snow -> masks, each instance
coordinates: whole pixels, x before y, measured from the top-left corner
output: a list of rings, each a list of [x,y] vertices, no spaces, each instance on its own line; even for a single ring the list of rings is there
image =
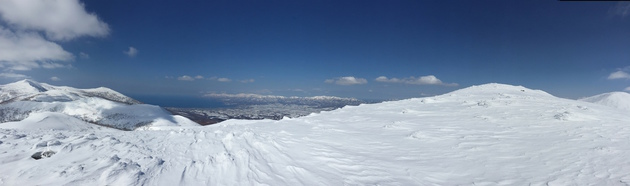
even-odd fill
[[[580,100],[588,102],[600,104],[617,108],[625,110],[630,111],[630,94],[625,92],[610,92],[612,93],[607,93],[601,94],[594,96],[580,99]]]
[[[72,101],[84,98],[96,97],[111,101],[127,104],[140,104],[140,102],[126,96],[110,89],[102,87],[91,89],[80,89],[63,86],[53,86],[45,83],[41,83],[31,80],[24,80],[4,85],[0,85],[0,103],[16,101],[25,101],[48,102],[58,101],[63,102],[68,101]]]
[[[0,125],[0,128],[10,129],[33,130],[93,130],[91,129],[103,130],[103,128],[93,124],[88,123],[78,119],[61,113],[44,112],[42,113],[35,113],[28,115],[30,116],[21,121],[11,122],[7,122]]]
[[[346,107],[337,110],[295,118],[250,121],[232,120],[209,126],[181,126],[155,127],[150,130],[120,131],[91,129],[77,130],[66,128],[59,130],[7,127],[9,123],[0,124],[0,185],[325,185],[630,185],[630,129],[630,116],[626,111],[606,106],[580,101],[558,98],[539,90],[532,90],[524,87],[498,84],[487,84],[468,88],[439,96]],[[51,155],[35,161],[31,156],[38,153]]]
[[[71,117],[87,122],[109,127],[126,130],[133,130],[140,127],[146,129],[154,126],[158,127],[171,126],[197,126],[198,124],[180,116],[174,116],[169,112],[158,106],[142,104],[126,96],[107,88],[83,89],[78,89],[70,87],[58,86],[54,86],[29,80],[25,80],[5,85],[0,85],[0,98],[2,98],[2,102],[0,102],[0,122],[9,122],[22,121],[29,118],[58,118],[62,116],[50,113],[59,113]],[[44,122],[28,122],[32,124]]]

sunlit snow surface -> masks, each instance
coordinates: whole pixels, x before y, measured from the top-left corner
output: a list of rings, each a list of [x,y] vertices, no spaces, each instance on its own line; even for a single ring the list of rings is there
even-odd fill
[[[579,99],[583,101],[590,102],[600,104],[617,108],[630,111],[630,94],[625,92],[610,92],[612,93],[608,93],[600,94],[595,96]]]
[[[73,123],[80,121],[87,122],[109,127],[127,130],[146,129],[153,127],[172,126],[197,126],[198,124],[183,117],[173,115],[159,106],[143,104],[133,99],[107,88],[83,89],[61,86],[54,86],[29,80],[24,80],[0,86],[0,122],[9,122],[14,126],[26,125],[41,128],[52,128],[48,126],[39,126],[38,123],[67,126],[71,128],[76,128]],[[63,124],[55,122],[60,120]],[[63,122],[66,118],[69,122]]]
[[[519,185],[624,185],[630,184],[630,115],[620,109],[579,101],[557,98],[546,93],[521,87],[497,84],[486,84],[457,91],[440,96],[349,107],[293,119],[253,121],[229,120],[220,124],[203,127],[165,127],[155,131],[120,131],[107,128],[92,128],[43,130],[26,127],[15,129],[0,129],[0,184],[5,185],[251,185]],[[54,151],[52,157],[35,160],[31,157],[35,152]]]

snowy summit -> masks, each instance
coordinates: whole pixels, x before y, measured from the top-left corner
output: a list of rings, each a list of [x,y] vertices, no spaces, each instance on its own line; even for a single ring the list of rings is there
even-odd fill
[[[46,121],[24,127],[12,122],[0,123],[0,185],[254,185],[626,185],[630,183],[630,116],[624,110],[597,104],[555,97],[543,91],[502,84],[487,84],[467,88],[438,96],[347,107],[297,118],[278,120],[229,120],[216,125],[162,128],[166,130],[121,131],[88,129],[38,130],[37,126],[50,125],[56,122],[74,125],[78,120],[65,120],[55,113],[74,113],[87,107],[73,107],[61,103],[90,104],[90,97],[68,102],[46,102],[20,101],[2,104],[3,108],[21,109],[23,105],[56,111]],[[37,114],[29,114],[26,120],[38,121]],[[122,107],[119,103],[109,102],[114,107]],[[82,118],[80,113],[70,118]]]
[[[597,95],[590,97],[580,99],[580,100],[609,106],[621,109],[630,111],[630,94],[625,92],[612,92],[610,93],[605,93]]]
[[[7,102],[18,101],[56,102],[74,101],[83,98],[95,97],[107,100],[131,105],[132,104],[140,104],[140,102],[108,88],[102,87],[91,89],[78,89],[70,87],[60,86],[53,86],[45,83],[41,83],[28,79],[5,85],[0,85],[0,104]]]

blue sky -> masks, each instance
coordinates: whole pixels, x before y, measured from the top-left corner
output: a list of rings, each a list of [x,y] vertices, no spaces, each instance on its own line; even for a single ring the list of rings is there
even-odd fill
[[[606,92],[630,90],[630,4],[614,2],[500,1],[286,1],[186,1],[110,0],[106,1],[86,0],[49,1],[35,0],[7,0],[0,3],[0,82],[5,83],[27,78],[56,85],[64,85],[84,88],[106,86],[128,95],[198,96],[208,93],[249,93],[291,96],[309,96],[324,95],[370,99],[396,99],[440,94],[474,85],[494,82],[518,85],[544,90],[560,97],[577,98]],[[36,54],[29,44],[41,44],[43,49]],[[58,16],[56,9],[71,12]]]

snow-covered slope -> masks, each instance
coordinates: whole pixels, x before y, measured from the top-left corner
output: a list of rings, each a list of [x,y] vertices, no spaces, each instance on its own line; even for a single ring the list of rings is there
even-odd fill
[[[0,124],[0,128],[9,129],[34,130],[67,130],[86,131],[94,129],[99,130],[105,130],[110,128],[106,128],[86,122],[68,115],[60,113],[48,112],[44,112],[40,113],[34,113],[29,115],[26,119],[19,121],[12,122],[8,122]]]
[[[439,96],[348,107],[294,119],[252,121],[230,120],[219,124],[202,127],[178,127],[171,130],[114,132],[105,130],[81,131],[63,130],[0,129],[0,184],[9,185],[329,185],[626,185],[630,183],[630,136],[630,116],[625,111],[592,103],[558,98],[541,91],[501,84],[489,84],[467,88]]]
[[[590,97],[580,99],[580,100],[588,102],[600,104],[617,108],[630,111],[630,94],[625,92],[609,92],[611,93],[606,93],[597,95]]]
[[[103,87],[91,89],[79,89],[63,86],[53,86],[45,83],[41,83],[31,80],[23,80],[17,82],[4,85],[0,85],[0,103],[19,101],[21,101],[54,102],[52,101],[62,102],[73,101],[84,98],[100,98],[111,101],[127,104],[140,104],[140,102],[115,91],[108,88]]]
[[[23,80],[18,82],[5,85],[0,85],[0,123],[21,121],[29,118],[36,114],[41,117],[48,118],[59,118],[59,115],[49,115],[52,113],[60,113],[87,122],[119,129],[130,130],[138,128],[144,128],[170,126],[195,126],[197,124],[180,116],[173,116],[167,111],[157,106],[144,104],[110,89],[106,88],[84,89],[78,89],[70,87],[54,86],[29,80]],[[40,121],[30,121],[26,123],[39,123],[43,125],[49,123],[47,119]]]

